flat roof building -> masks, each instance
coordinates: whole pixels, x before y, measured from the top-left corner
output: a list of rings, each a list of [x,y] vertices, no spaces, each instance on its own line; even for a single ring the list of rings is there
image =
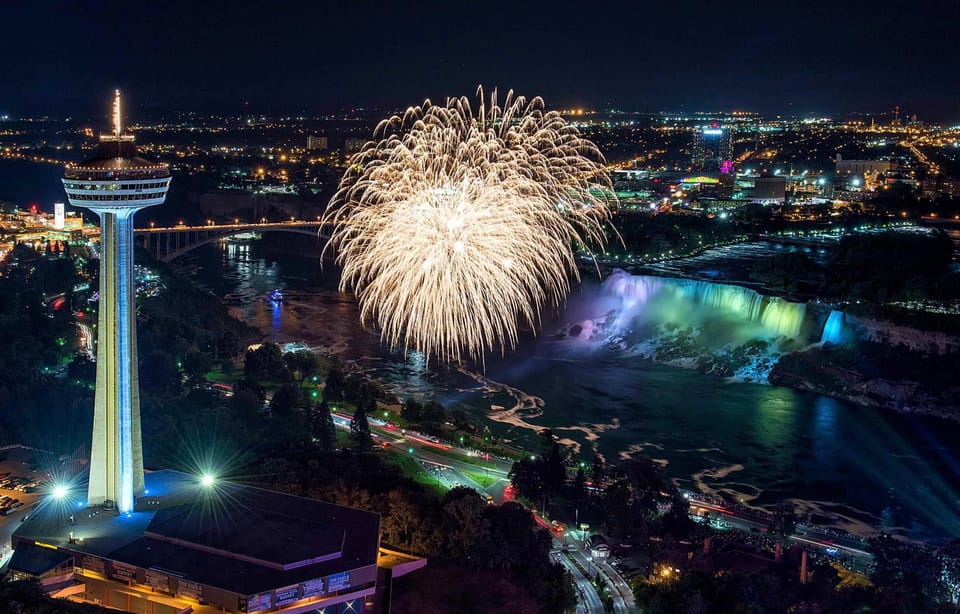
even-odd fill
[[[145,495],[137,500],[134,510],[127,515],[84,505],[67,497],[45,500],[13,535],[14,552],[8,567],[12,578],[38,577],[54,595],[65,590],[71,598],[123,610],[156,614],[178,614],[188,612],[338,612],[365,612],[376,591],[380,520],[378,514],[233,483],[217,482],[206,484],[195,476],[167,470],[147,473]],[[408,568],[395,576],[423,566],[425,560],[409,557]]]
[[[835,159],[836,171],[837,175],[847,175],[862,176],[866,174],[882,173],[892,169],[894,165],[890,160],[844,160],[840,154],[837,154]]]

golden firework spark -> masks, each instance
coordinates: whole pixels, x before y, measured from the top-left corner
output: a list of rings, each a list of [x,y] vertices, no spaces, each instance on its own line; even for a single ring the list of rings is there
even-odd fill
[[[488,102],[478,89],[479,107],[475,114],[467,97],[449,99],[444,107],[428,101],[379,123],[372,140],[354,155],[324,218],[334,229],[329,244],[343,270],[340,288],[357,292],[363,325],[376,327],[390,347],[421,352],[445,362],[460,362],[467,357],[482,360],[483,351],[515,347],[519,325],[538,328],[541,309],[561,303],[569,290],[571,278],[578,278],[575,249],[602,247],[614,197],[601,151],[555,111],[546,111],[541,98],[526,99],[509,93],[501,106],[495,91]]]

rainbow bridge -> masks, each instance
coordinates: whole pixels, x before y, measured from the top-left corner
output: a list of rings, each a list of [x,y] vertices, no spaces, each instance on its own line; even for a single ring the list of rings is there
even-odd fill
[[[154,227],[134,229],[135,243],[147,249],[159,260],[168,262],[200,246],[219,241],[232,236],[249,233],[282,232],[313,236],[326,241],[329,237],[329,224],[325,224],[321,221],[290,220],[281,222],[268,222],[250,223],[238,221],[232,224],[220,224],[208,223],[204,225],[192,226],[180,224],[170,227]]]

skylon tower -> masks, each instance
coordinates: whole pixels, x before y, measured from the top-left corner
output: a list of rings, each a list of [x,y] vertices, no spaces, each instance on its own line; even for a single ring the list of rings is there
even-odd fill
[[[133,246],[133,219],[136,212],[146,207],[163,203],[171,180],[168,165],[150,162],[138,156],[133,136],[122,132],[120,94],[117,90],[113,105],[113,132],[101,135],[95,155],[89,159],[66,167],[62,182],[71,206],[86,208],[99,214],[101,230],[97,370],[93,432],[87,504],[115,507],[122,513],[133,511],[135,497],[143,494],[144,484],[140,418]]]

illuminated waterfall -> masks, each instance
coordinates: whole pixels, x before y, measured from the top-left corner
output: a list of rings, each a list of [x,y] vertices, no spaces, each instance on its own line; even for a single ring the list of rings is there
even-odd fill
[[[604,293],[620,297],[628,308],[640,304],[644,304],[663,293],[669,293],[698,305],[709,307],[721,313],[737,316],[746,321],[758,323],[773,337],[779,336],[796,337],[799,333],[806,314],[806,304],[792,302],[776,297],[763,295],[751,289],[740,286],[695,280],[630,274],[621,270],[615,270],[603,284]]]
[[[839,310],[832,310],[827,319],[820,339],[821,343],[830,343],[839,344],[842,340],[844,321],[844,313]]]

